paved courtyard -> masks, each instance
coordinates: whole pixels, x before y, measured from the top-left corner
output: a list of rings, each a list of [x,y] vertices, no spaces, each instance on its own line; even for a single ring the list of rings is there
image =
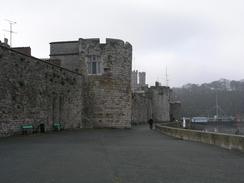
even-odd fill
[[[227,182],[231,183],[244,182],[244,153],[234,151],[230,151],[213,146],[194,142],[184,141],[165,136],[154,130],[149,130],[147,126],[139,126],[132,129],[121,130],[111,129],[84,130],[57,132],[58,133],[40,134],[29,136],[21,136],[5,138],[0,139],[0,183],[7,183],[78,183],[82,182],[89,183],[128,183],[133,182],[144,183],[173,183],[177,182],[188,183],[218,183],[223,183]]]

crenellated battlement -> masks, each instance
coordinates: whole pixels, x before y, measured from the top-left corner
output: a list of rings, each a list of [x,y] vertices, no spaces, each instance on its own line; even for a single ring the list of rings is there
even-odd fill
[[[126,48],[132,48],[132,45],[128,42],[124,42],[123,40],[117,39],[107,38],[106,40],[106,44],[109,45],[115,45]]]
[[[101,43],[100,39],[98,38],[90,38],[86,39],[80,38],[79,41],[81,43],[86,44],[90,46],[98,46],[102,48],[104,47],[111,46],[109,47],[120,48],[132,48],[132,45],[128,42],[124,42],[123,40],[119,39],[110,38],[106,38],[106,42],[105,43]]]
[[[97,45],[115,45],[121,47],[123,47],[128,48],[133,46],[128,42],[126,42],[120,39],[110,38],[106,38],[106,42],[105,43],[101,43],[100,39],[98,38],[86,38],[88,39],[79,38],[79,40],[77,41],[64,41],[50,42],[50,45],[63,45],[78,44],[79,42],[83,42],[83,43],[85,42],[86,44]]]
[[[50,56],[56,56],[75,55],[79,55],[79,53],[88,48],[92,48],[97,50],[100,49],[100,50],[107,49],[125,49],[131,51],[132,49],[132,45],[128,42],[124,42],[123,40],[111,38],[106,38],[106,42],[102,44],[99,38],[90,38],[86,39],[80,38],[79,39],[78,41],[67,41],[51,42],[50,45]]]

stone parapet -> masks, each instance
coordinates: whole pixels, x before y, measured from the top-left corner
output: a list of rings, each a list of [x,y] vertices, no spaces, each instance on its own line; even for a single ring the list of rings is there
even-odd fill
[[[161,133],[178,138],[185,140],[195,141],[218,146],[226,149],[230,149],[244,151],[244,136],[218,133],[209,132],[205,132],[194,130],[186,129],[171,127],[166,126],[156,125],[156,129],[160,131]]]

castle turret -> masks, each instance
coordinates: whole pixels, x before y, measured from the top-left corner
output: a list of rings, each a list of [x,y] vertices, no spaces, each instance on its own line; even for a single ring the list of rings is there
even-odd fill
[[[84,108],[84,112],[86,116],[85,122],[86,120],[85,126],[94,127],[105,127],[122,128],[131,126],[131,76],[132,54],[132,47],[130,43],[115,39],[106,39],[106,43],[101,44],[99,39],[84,39],[80,38],[78,41],[58,42],[49,43],[51,44],[50,53],[50,57],[53,59],[60,59],[61,66],[84,75],[86,79],[86,85],[83,86],[86,92],[85,97],[87,102]]]

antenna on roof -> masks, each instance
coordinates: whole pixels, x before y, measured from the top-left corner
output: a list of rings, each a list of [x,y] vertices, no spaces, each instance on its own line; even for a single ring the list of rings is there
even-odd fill
[[[132,59],[133,61],[132,60],[133,68],[135,71],[136,69],[136,59],[134,55]]]
[[[169,81],[168,77],[167,66],[166,67],[166,77],[165,75],[166,86],[169,86]]]
[[[9,23],[10,27],[10,29],[8,30],[4,30],[5,32],[9,32],[10,36],[10,47],[12,47],[12,35],[13,33],[17,33],[18,32],[14,32],[12,29],[13,24],[14,24],[18,23],[7,19],[4,20],[7,21]]]

